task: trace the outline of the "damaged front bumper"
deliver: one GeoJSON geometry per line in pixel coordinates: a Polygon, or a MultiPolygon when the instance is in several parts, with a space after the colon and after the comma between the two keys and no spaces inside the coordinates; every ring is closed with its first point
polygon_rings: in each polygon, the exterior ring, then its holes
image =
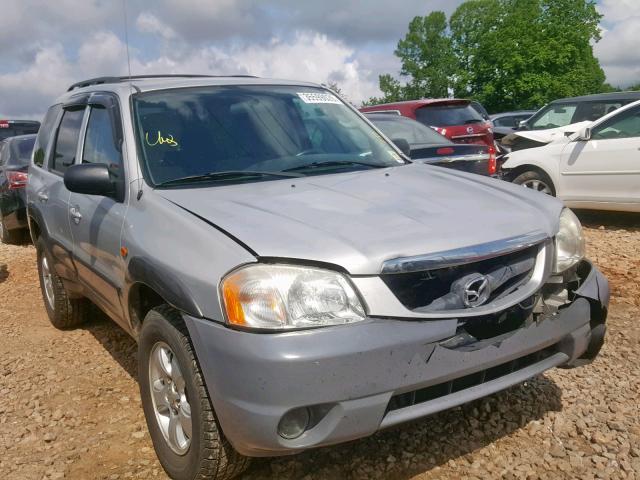
{"type": "Polygon", "coordinates": [[[608,282],[589,261],[583,261],[577,270],[579,281],[568,302],[551,315],[545,315],[507,334],[472,344],[459,345],[449,340],[459,331],[457,319],[431,320],[414,320],[372,319],[352,325],[274,334],[260,334],[237,331],[207,320],[185,317],[213,405],[225,435],[240,453],[251,456],[270,456],[294,453],[308,448],[338,443],[366,436],[384,428],[450,408],[487,395],[521,382],[555,366],[579,366],[594,359],[603,344],[609,293],[608,282]],[[309,419],[307,429],[295,439],[286,439],[279,435],[278,426],[287,412],[305,408],[309,419]]]}

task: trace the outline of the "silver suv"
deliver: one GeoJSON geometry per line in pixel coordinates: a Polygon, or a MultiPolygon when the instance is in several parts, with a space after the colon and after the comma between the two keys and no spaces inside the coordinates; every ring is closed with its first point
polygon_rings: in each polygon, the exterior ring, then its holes
{"type": "Polygon", "coordinates": [[[584,256],[584,240],[578,218],[554,198],[498,180],[411,162],[359,113],[328,90],[314,84],[243,77],[171,77],[100,78],[72,86],[48,111],[36,141],[28,188],[28,218],[37,256],[44,303],[54,327],[69,328],[84,322],[89,301],[97,305],[137,340],[141,398],[149,429],[159,460],[172,479],[228,478],[242,471],[249,457],[282,455],[350,440],[496,392],[556,366],[577,366],[593,360],[603,343],[609,293],[607,281],[584,256]]]}

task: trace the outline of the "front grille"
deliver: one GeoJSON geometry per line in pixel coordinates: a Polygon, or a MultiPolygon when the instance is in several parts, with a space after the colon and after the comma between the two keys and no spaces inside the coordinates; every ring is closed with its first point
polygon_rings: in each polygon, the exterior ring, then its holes
{"type": "Polygon", "coordinates": [[[433,302],[442,299],[451,292],[455,282],[468,275],[477,273],[485,275],[500,271],[504,268],[508,271],[512,271],[512,276],[504,275],[504,282],[494,289],[489,297],[484,303],[489,303],[508,294],[527,281],[531,276],[535,266],[535,260],[539,250],[539,246],[535,245],[515,252],[484,260],[445,268],[415,272],[382,274],[381,278],[402,304],[410,310],[439,311],[444,309],[433,302]]]}
{"type": "Polygon", "coordinates": [[[499,365],[448,381],[416,390],[396,395],[391,398],[387,407],[387,412],[420,404],[485,383],[492,381],[545,360],[557,352],[555,345],[544,349],[499,365]]]}

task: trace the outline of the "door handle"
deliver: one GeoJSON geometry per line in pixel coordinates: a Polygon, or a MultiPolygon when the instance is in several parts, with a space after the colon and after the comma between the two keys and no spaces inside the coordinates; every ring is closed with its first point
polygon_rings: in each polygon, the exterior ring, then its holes
{"type": "Polygon", "coordinates": [[[76,207],[71,207],[69,211],[70,211],[70,214],[76,224],[80,224],[79,223],[82,218],[82,216],[78,208],[76,207]]]}
{"type": "Polygon", "coordinates": [[[47,194],[43,192],[39,192],[37,195],[39,201],[43,203],[48,201],[49,198],[47,194]]]}

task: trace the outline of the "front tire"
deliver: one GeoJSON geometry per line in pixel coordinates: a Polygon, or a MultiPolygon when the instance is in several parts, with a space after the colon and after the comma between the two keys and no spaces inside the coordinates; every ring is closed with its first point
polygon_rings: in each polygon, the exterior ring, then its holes
{"type": "Polygon", "coordinates": [[[554,186],[550,178],[544,173],[534,170],[530,170],[522,173],[513,179],[513,183],[553,196],[556,194],[554,186]]]}
{"type": "Polygon", "coordinates": [[[55,273],[53,261],[47,252],[41,236],[36,242],[36,246],[39,280],[44,303],[47,313],[52,324],[59,329],[68,329],[76,327],[83,323],[87,320],[88,315],[91,304],[88,300],[83,298],[77,299],[70,299],[59,276],[55,273]]]}
{"type": "Polygon", "coordinates": [[[248,465],[249,459],[236,452],[226,439],[217,422],[187,330],[179,313],[170,307],[165,305],[152,309],[145,317],[139,338],[138,357],[138,373],[142,403],[148,428],[159,460],[168,475],[175,480],[215,479],[224,480],[232,478],[244,471],[248,465]]]}

